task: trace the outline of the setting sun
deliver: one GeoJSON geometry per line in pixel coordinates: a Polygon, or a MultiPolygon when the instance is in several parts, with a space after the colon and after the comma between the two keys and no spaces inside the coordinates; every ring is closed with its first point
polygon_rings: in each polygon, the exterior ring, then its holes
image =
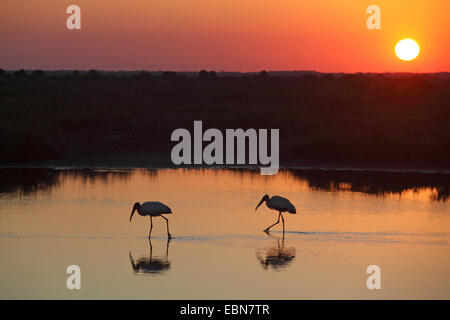
{"type": "Polygon", "coordinates": [[[399,41],[395,47],[395,52],[398,58],[405,61],[409,61],[414,59],[418,56],[420,49],[420,48],[416,41],[415,41],[411,39],[404,39],[400,41],[399,41]]]}

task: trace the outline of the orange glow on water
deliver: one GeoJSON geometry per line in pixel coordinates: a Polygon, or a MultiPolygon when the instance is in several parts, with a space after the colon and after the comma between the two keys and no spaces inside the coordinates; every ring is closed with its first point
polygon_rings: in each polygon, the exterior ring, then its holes
{"type": "Polygon", "coordinates": [[[435,191],[430,188],[412,188],[398,194],[390,193],[378,195],[349,191],[352,187],[349,183],[336,184],[337,189],[323,190],[310,187],[310,182],[284,170],[274,176],[260,176],[258,171],[165,169],[161,170],[119,170],[99,172],[63,171],[54,187],[31,194],[10,194],[0,196],[0,248],[3,258],[0,264],[1,298],[134,298],[157,299],[210,298],[237,299],[366,298],[371,299],[450,298],[447,273],[450,263],[448,252],[450,221],[447,201],[436,201],[431,197],[435,191]],[[173,212],[169,219],[174,238],[169,245],[165,238],[165,225],[162,219],[155,218],[151,248],[147,238],[150,219],[138,216],[130,223],[128,219],[134,201],[159,200],[170,206],[173,212]],[[270,236],[260,231],[276,220],[276,214],[263,205],[256,213],[255,206],[264,193],[286,196],[297,208],[297,215],[285,214],[287,232],[284,240],[277,225],[270,236]],[[66,281],[60,272],[75,262],[86,272],[85,285],[77,297],[60,285],[66,281]],[[375,296],[365,286],[367,266],[375,263],[382,268],[385,287],[375,296]]]}

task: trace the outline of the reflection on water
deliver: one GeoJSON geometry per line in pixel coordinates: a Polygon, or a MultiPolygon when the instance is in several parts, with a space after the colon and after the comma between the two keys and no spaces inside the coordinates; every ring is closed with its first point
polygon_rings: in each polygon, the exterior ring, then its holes
{"type": "Polygon", "coordinates": [[[58,185],[60,172],[55,170],[47,169],[14,168],[0,168],[0,194],[16,193],[21,194],[28,194],[46,190],[50,188],[58,185]]]}
{"type": "Polygon", "coordinates": [[[427,188],[432,191],[431,200],[445,201],[448,200],[450,192],[450,174],[438,173],[403,172],[370,171],[332,170],[288,170],[301,180],[306,180],[311,188],[315,190],[334,191],[332,192],[345,191],[360,192],[382,196],[388,194],[401,194],[409,189],[417,193],[418,190],[427,188]]]}
{"type": "Polygon", "coordinates": [[[132,256],[131,251],[129,255],[132,267],[134,273],[155,274],[160,274],[170,269],[171,265],[170,261],[168,259],[169,246],[170,240],[167,239],[165,256],[161,257],[158,256],[154,257],[153,254],[153,248],[152,243],[150,238],[148,239],[149,245],[149,256],[144,256],[140,257],[135,261],[132,256]]]}
{"type": "MultiPolygon", "coordinates": [[[[408,191],[418,192],[425,189],[430,191],[430,200],[441,201],[448,201],[450,194],[450,174],[446,173],[402,172],[350,170],[302,169],[282,169],[279,174],[288,173],[294,178],[307,183],[312,190],[317,190],[335,192],[359,192],[381,196],[390,194],[399,195],[408,191]]],[[[24,168],[0,168],[0,194],[14,193],[27,194],[43,191],[59,186],[61,180],[67,177],[78,178],[85,183],[108,183],[114,180],[123,180],[130,179],[133,170],[102,170],[84,169],[64,170],[24,168]]],[[[156,178],[159,170],[153,169],[140,169],[141,174],[145,174],[149,179],[156,178]]],[[[237,169],[233,173],[238,175],[259,174],[253,170],[237,169]]],[[[230,169],[218,169],[213,171],[217,174],[230,169]]],[[[197,169],[179,169],[183,170],[199,170],[197,169]]],[[[208,169],[198,169],[203,171],[208,169]]]]}
{"type": "Polygon", "coordinates": [[[316,170],[282,170],[275,176],[261,176],[257,170],[227,169],[90,170],[0,169],[0,299],[129,299],[291,299],[316,298],[363,299],[450,298],[450,254],[450,204],[448,200],[449,180],[446,174],[356,172],[316,170]],[[143,236],[148,233],[148,217],[136,216],[129,224],[130,208],[137,201],[161,201],[172,208],[170,226],[175,240],[166,242],[166,228],[156,228],[152,234],[152,242],[143,236]],[[274,222],[278,213],[264,206],[253,210],[263,194],[279,195],[288,198],[297,209],[297,215],[286,215],[286,232],[284,240],[280,224],[272,227],[273,237],[260,231],[274,222]],[[380,265],[383,275],[382,290],[375,292],[366,289],[366,267],[372,264],[380,265]],[[77,292],[65,288],[66,267],[75,264],[81,266],[83,289],[77,292]]]}
{"type": "MultiPolygon", "coordinates": [[[[270,268],[275,271],[279,271],[284,268],[285,268],[291,264],[295,258],[295,254],[296,250],[294,247],[285,247],[285,234],[283,231],[280,244],[280,237],[276,237],[276,246],[273,246],[262,249],[258,249],[256,253],[258,259],[264,269],[267,270],[270,268]]],[[[269,237],[273,237],[272,236],[268,234],[269,237]]]]}

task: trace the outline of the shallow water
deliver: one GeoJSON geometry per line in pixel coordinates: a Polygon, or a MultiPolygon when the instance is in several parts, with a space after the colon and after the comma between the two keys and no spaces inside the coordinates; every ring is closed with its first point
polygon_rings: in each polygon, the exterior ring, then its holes
{"type": "Polygon", "coordinates": [[[81,299],[99,298],[172,299],[305,299],[313,298],[368,299],[450,298],[450,229],[449,176],[424,174],[283,170],[274,176],[261,176],[258,171],[234,169],[82,170],[2,169],[0,187],[0,298],[81,299]],[[130,224],[129,219],[133,203],[148,200],[161,201],[171,207],[173,214],[168,216],[174,240],[167,242],[165,220],[155,217],[151,243],[147,238],[150,219],[135,215],[130,224]],[[283,236],[281,224],[274,227],[270,236],[260,231],[277,220],[277,214],[263,205],[255,213],[254,208],[265,193],[287,197],[297,208],[297,215],[285,214],[286,232],[283,236]],[[81,290],[67,290],[66,285],[66,267],[77,264],[81,269],[81,290]],[[366,286],[368,265],[378,265],[381,269],[381,290],[369,290],[366,286]]]}

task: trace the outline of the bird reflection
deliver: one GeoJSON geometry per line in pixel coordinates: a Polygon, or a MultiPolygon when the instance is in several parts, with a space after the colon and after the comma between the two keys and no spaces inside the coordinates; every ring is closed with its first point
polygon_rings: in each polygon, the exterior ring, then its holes
{"type": "MultiPolygon", "coordinates": [[[[277,245],[263,249],[258,249],[256,253],[258,259],[262,266],[266,270],[271,269],[275,271],[279,271],[289,266],[295,258],[295,254],[296,250],[294,247],[285,247],[285,235],[284,232],[281,241],[279,237],[277,237],[277,245]]],[[[274,236],[268,235],[272,237],[274,236]]]]}
{"type": "Polygon", "coordinates": [[[135,261],[132,256],[130,251],[130,259],[133,270],[136,274],[140,273],[149,274],[161,274],[165,272],[170,269],[171,265],[170,261],[168,259],[168,253],[170,240],[167,241],[166,248],[166,252],[164,257],[152,257],[152,251],[153,247],[150,239],[149,240],[149,247],[150,245],[149,257],[145,256],[140,257],[135,261]]]}

